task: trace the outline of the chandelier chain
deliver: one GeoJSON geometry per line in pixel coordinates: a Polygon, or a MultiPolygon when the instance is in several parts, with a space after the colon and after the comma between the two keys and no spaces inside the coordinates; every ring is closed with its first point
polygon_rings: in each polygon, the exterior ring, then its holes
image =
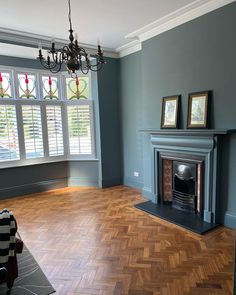
{"type": "Polygon", "coordinates": [[[70,30],[72,30],[72,26],[71,15],[71,5],[70,0],[68,0],[69,13],[68,14],[69,22],[70,26],[70,30]]]}

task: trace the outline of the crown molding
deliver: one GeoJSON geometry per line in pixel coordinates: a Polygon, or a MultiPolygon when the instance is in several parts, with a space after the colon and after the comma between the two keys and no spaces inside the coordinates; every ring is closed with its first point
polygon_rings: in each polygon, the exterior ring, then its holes
{"type": "Polygon", "coordinates": [[[236,1],[234,0],[197,0],[165,16],[137,30],[125,36],[126,38],[138,40],[142,42],[162,33],[178,26],[201,16],[219,8],[236,1]]]}
{"type": "MultiPolygon", "coordinates": [[[[138,51],[142,50],[142,42],[147,40],[162,33],[199,17],[212,11],[231,3],[235,2],[235,0],[197,0],[161,18],[129,34],[124,37],[132,40],[134,40],[126,44],[115,49],[107,48],[103,48],[105,57],[120,58],[138,51]]],[[[0,42],[7,43],[20,46],[25,48],[17,49],[14,56],[25,55],[24,57],[29,59],[23,52],[23,50],[27,51],[26,48],[29,47],[37,48],[40,41],[44,49],[51,48],[51,37],[16,30],[8,29],[0,27],[0,42]]],[[[81,47],[85,48],[89,54],[96,54],[96,46],[88,44],[80,43],[81,47]]],[[[68,40],[55,38],[54,39],[58,48],[68,44],[68,40]]],[[[5,55],[10,55],[7,51],[5,55]]],[[[35,58],[35,54],[34,57],[31,56],[30,58],[35,58]]]]}
{"type": "MultiPolygon", "coordinates": [[[[43,48],[48,49],[51,47],[51,38],[49,37],[37,34],[29,33],[22,31],[14,30],[0,27],[0,42],[10,44],[17,45],[19,49],[19,47],[27,47],[38,48],[39,41],[40,42],[41,42],[43,48]]],[[[119,54],[114,50],[110,48],[103,47],[104,55],[105,57],[119,58],[119,54]]],[[[90,54],[96,54],[97,51],[97,47],[93,45],[82,43],[80,43],[80,46],[86,49],[86,51],[90,54]]],[[[56,42],[56,47],[60,48],[68,44],[68,40],[58,38],[54,38],[55,44],[56,42]]],[[[18,56],[16,50],[16,55],[14,56],[18,56]]]]}
{"type": "Polygon", "coordinates": [[[135,40],[131,42],[129,42],[129,43],[117,48],[116,50],[119,56],[119,58],[123,57],[138,51],[142,50],[142,45],[140,41],[139,40],[135,40]]]}

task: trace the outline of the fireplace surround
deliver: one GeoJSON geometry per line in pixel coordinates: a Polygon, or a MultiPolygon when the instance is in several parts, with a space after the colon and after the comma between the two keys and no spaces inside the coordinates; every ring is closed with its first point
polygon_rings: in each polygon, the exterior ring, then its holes
{"type": "Polygon", "coordinates": [[[203,233],[218,225],[220,218],[219,202],[220,198],[220,158],[223,139],[226,135],[233,133],[236,130],[205,130],[190,129],[186,130],[142,130],[150,133],[151,147],[152,193],[154,197],[154,202],[149,201],[144,204],[138,204],[137,207],[143,210],[199,233],[203,233]]]}

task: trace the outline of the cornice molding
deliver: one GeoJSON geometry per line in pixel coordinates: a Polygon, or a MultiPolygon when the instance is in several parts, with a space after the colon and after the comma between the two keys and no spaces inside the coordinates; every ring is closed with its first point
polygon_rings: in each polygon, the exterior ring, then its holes
{"type": "MultiPolygon", "coordinates": [[[[235,0],[197,0],[165,16],[125,36],[128,39],[132,39],[136,41],[136,43],[138,39],[140,43],[160,34],[176,27],[199,17],[226,5],[235,2],[235,0]]],[[[136,44],[132,46],[132,42],[125,45],[130,50],[123,50],[122,47],[116,49],[120,54],[120,56],[124,56],[132,53],[139,50],[136,46],[136,44]]]]}
{"type": "MultiPolygon", "coordinates": [[[[0,42],[5,43],[11,44],[15,45],[19,47],[27,47],[38,48],[39,41],[40,43],[41,41],[42,47],[46,49],[51,47],[51,38],[41,35],[30,33],[25,32],[16,30],[8,29],[0,27],[0,42]]],[[[114,50],[110,48],[103,48],[104,52],[104,56],[108,57],[117,58],[119,57],[118,53],[114,50]]],[[[89,54],[95,54],[97,51],[97,47],[95,46],[83,43],[80,43],[80,46],[85,48],[89,54]]],[[[56,45],[57,49],[63,46],[68,44],[68,40],[58,38],[54,38],[56,45]]],[[[16,51],[16,55],[17,57],[17,53],[16,51]]]]}
{"type": "Polygon", "coordinates": [[[135,40],[131,42],[129,42],[129,43],[122,46],[116,49],[117,53],[118,53],[120,58],[121,58],[128,55],[138,51],[142,50],[142,45],[140,41],[139,40],[135,40]]]}
{"type": "Polygon", "coordinates": [[[142,42],[162,33],[178,26],[201,16],[219,8],[236,1],[234,0],[197,0],[169,14],[164,17],[157,20],[125,36],[127,37],[125,38],[139,40],[142,42]]]}
{"type": "MultiPolygon", "coordinates": [[[[235,0],[197,0],[161,18],[129,34],[124,37],[132,40],[132,41],[115,49],[107,48],[103,48],[105,57],[120,58],[129,55],[142,49],[142,42],[147,40],[162,33],[199,17],[226,5],[235,2],[235,0]]],[[[20,46],[37,48],[40,41],[42,44],[43,48],[50,48],[51,42],[51,38],[46,36],[15,30],[3,28],[0,27],[0,42],[9,43],[20,46]]],[[[86,49],[89,54],[96,54],[96,46],[80,43],[80,45],[86,49]]],[[[60,47],[67,44],[69,40],[55,38],[56,46],[60,47]]],[[[21,48],[21,54],[23,54],[23,48],[21,48]]],[[[18,50],[14,53],[18,56],[18,50]]]]}

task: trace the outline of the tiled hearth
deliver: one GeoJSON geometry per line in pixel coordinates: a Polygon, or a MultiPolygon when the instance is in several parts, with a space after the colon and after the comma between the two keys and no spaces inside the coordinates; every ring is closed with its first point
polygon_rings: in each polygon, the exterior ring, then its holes
{"type": "Polygon", "coordinates": [[[219,166],[221,149],[224,135],[225,136],[235,130],[227,130],[145,130],[151,134],[152,168],[152,192],[155,197],[155,203],[150,201],[137,205],[138,208],[182,226],[198,233],[203,233],[217,226],[219,222],[219,202],[220,184],[219,180],[220,172],[219,166]]]}

